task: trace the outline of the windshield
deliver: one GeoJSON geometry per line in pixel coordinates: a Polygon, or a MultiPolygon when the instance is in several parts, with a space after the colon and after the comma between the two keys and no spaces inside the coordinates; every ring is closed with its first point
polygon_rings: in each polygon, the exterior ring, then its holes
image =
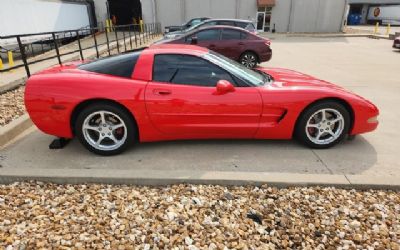
{"type": "Polygon", "coordinates": [[[228,71],[240,79],[246,82],[250,82],[253,86],[262,86],[269,82],[273,79],[267,74],[257,70],[257,72],[247,68],[241,64],[237,62],[223,56],[212,51],[208,52],[210,53],[204,55],[204,58],[214,63],[228,71]]]}
{"type": "Polygon", "coordinates": [[[195,25],[191,26],[191,27],[184,30],[185,34],[187,32],[189,32],[196,29],[202,25],[205,21],[201,21],[201,22],[195,25]]]}

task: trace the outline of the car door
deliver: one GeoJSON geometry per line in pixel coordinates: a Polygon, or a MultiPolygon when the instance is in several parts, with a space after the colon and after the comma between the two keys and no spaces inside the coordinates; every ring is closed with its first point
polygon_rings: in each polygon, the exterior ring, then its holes
{"type": "Polygon", "coordinates": [[[215,28],[209,28],[211,29],[202,30],[194,34],[194,35],[197,39],[197,41],[196,45],[207,48],[214,51],[219,53],[220,51],[220,43],[219,45],[221,34],[221,29],[215,28]]]}
{"type": "Polygon", "coordinates": [[[244,45],[245,45],[243,40],[241,40],[241,31],[234,29],[225,28],[222,30],[222,34],[220,44],[219,42],[220,51],[219,53],[224,55],[225,56],[234,60],[238,60],[243,51],[244,45]]]}
{"type": "Polygon", "coordinates": [[[235,84],[235,81],[229,73],[208,61],[202,58],[189,55],[167,54],[159,54],[154,57],[153,74],[153,80],[147,84],[145,95],[146,109],[153,125],[163,134],[177,138],[252,138],[258,129],[262,110],[262,100],[258,89],[250,87],[236,87],[233,92],[222,94],[217,94],[216,85],[219,80],[226,80],[235,84]]]}

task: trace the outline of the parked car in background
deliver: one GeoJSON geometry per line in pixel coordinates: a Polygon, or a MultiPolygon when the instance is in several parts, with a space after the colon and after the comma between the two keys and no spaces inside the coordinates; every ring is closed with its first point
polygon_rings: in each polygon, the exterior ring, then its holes
{"type": "Polygon", "coordinates": [[[393,48],[395,48],[400,49],[400,36],[396,38],[395,39],[393,44],[393,48]]]}
{"type": "Polygon", "coordinates": [[[164,29],[165,33],[173,32],[176,31],[180,31],[186,29],[187,29],[204,21],[210,19],[206,17],[202,17],[200,18],[194,18],[188,21],[188,22],[181,25],[175,26],[166,26],[164,29]]]}
{"type": "Polygon", "coordinates": [[[48,134],[63,138],[77,137],[88,150],[101,155],[114,155],[122,152],[136,141],[143,142],[192,139],[288,139],[295,137],[309,147],[322,149],[333,146],[349,135],[354,135],[372,131],[377,128],[379,111],[375,105],[363,98],[338,86],[302,73],[280,68],[261,68],[250,70],[238,63],[202,47],[187,45],[156,45],[145,49],[84,63],[75,62],[53,67],[31,76],[27,81],[25,92],[25,105],[32,120],[39,129],[48,134]]]}
{"type": "Polygon", "coordinates": [[[154,44],[190,44],[204,47],[219,53],[229,58],[239,62],[249,68],[253,68],[259,63],[269,61],[272,56],[272,51],[270,47],[271,41],[240,28],[228,26],[214,26],[210,27],[206,27],[194,30],[178,37],[179,38],[168,39],[164,39],[154,44]]]}
{"type": "Polygon", "coordinates": [[[256,34],[256,29],[254,25],[251,21],[247,20],[231,19],[209,19],[202,22],[187,29],[186,29],[179,31],[171,32],[165,35],[165,38],[175,38],[193,31],[197,29],[209,26],[223,25],[230,26],[239,27],[256,34]]]}

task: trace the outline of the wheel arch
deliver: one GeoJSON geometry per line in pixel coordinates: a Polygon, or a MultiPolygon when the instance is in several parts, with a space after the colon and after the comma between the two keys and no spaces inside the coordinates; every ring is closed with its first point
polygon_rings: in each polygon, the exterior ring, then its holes
{"type": "Polygon", "coordinates": [[[122,104],[114,100],[102,98],[94,98],[96,99],[91,99],[85,100],[76,105],[71,114],[70,119],[70,126],[72,134],[75,136],[74,126],[78,116],[80,112],[86,108],[87,107],[96,103],[103,103],[108,104],[115,105],[123,109],[129,116],[132,120],[135,125],[136,130],[135,133],[136,137],[135,140],[139,140],[139,133],[138,124],[133,114],[129,110],[129,109],[122,104]]]}
{"type": "Polygon", "coordinates": [[[295,132],[297,127],[300,120],[300,119],[306,110],[315,105],[324,102],[331,101],[336,102],[344,106],[347,111],[349,112],[350,118],[350,125],[349,130],[350,132],[353,128],[355,117],[354,110],[350,104],[345,100],[341,98],[335,97],[329,97],[320,99],[314,101],[309,104],[301,111],[296,120],[296,122],[292,132],[292,137],[295,136],[295,132]]]}

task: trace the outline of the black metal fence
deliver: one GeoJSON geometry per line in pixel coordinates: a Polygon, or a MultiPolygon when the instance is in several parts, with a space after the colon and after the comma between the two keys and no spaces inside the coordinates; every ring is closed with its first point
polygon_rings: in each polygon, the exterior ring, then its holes
{"type": "MultiPolygon", "coordinates": [[[[150,23],[148,24],[139,24],[123,25],[107,27],[102,25],[94,28],[84,28],[76,30],[70,30],[55,32],[50,32],[27,34],[23,34],[0,37],[0,41],[7,41],[8,44],[12,44],[10,48],[0,47],[0,54],[5,55],[12,51],[11,65],[4,69],[0,68],[0,73],[10,71],[24,66],[28,77],[31,75],[30,70],[30,65],[57,58],[59,64],[62,65],[64,56],[79,53],[80,60],[85,60],[84,50],[95,49],[95,57],[99,58],[102,52],[111,56],[111,51],[116,49],[118,53],[128,51],[141,46],[161,33],[161,27],[160,23],[150,23]],[[14,59],[20,59],[19,63],[13,64],[14,59]],[[50,55],[46,56],[48,51],[55,52],[50,55]]],[[[6,56],[2,57],[4,61],[6,56]]]]}

